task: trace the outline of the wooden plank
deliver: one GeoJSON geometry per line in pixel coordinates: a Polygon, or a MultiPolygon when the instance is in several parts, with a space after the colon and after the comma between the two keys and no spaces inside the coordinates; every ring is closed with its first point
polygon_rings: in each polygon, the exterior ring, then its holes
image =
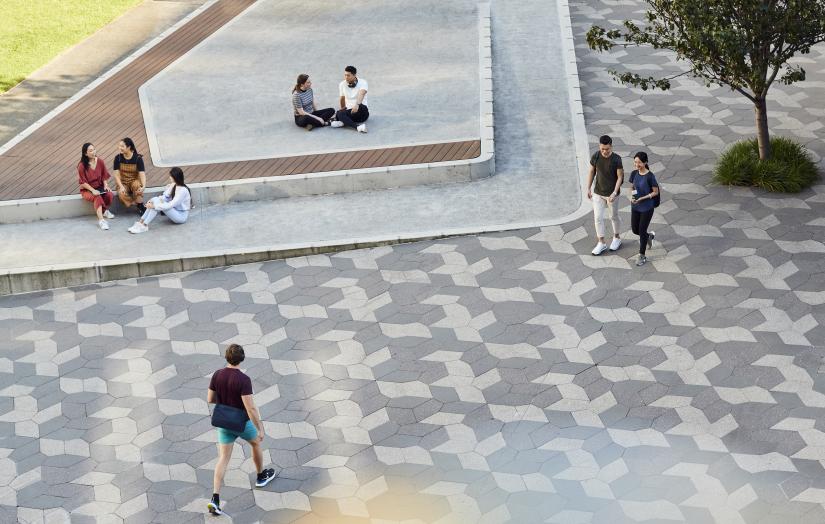
{"type": "MultiPolygon", "coordinates": [[[[194,18],[30,135],[0,157],[0,199],[10,199],[69,194],[77,193],[75,168],[82,143],[88,140],[94,142],[109,169],[121,137],[130,136],[144,156],[148,184],[155,186],[164,184],[168,169],[154,166],[149,153],[148,140],[138,95],[139,87],[254,3],[254,0],[221,0],[194,18]]],[[[480,140],[468,142],[392,148],[225,163],[184,167],[188,182],[204,182],[376,167],[471,158],[480,155],[480,140]]]]}
{"type": "MultiPolygon", "coordinates": [[[[152,64],[151,56],[146,58],[151,53],[165,52],[178,40],[187,35],[185,29],[190,28],[197,30],[199,24],[211,19],[202,17],[213,10],[210,16],[214,19],[208,32],[200,31],[201,37],[196,41],[182,41],[184,47],[171,51],[169,58],[170,62],[195,45],[228,21],[234,16],[231,11],[223,14],[217,8],[222,4],[217,4],[174,33],[168,38],[140,57],[112,77],[108,79],[86,96],[68,108],[52,121],[39,129],[29,138],[36,142],[38,131],[52,139],[38,145],[37,149],[42,154],[47,153],[60,155],[66,153],[65,148],[70,147],[71,141],[64,140],[58,141],[49,136],[50,127],[56,128],[63,137],[76,135],[79,130],[93,122],[99,125],[98,116],[112,113],[105,112],[96,113],[96,109],[109,109],[105,106],[101,108],[97,105],[102,101],[111,104],[123,104],[124,102],[110,92],[115,87],[121,87],[116,83],[121,79],[131,79],[135,95],[133,102],[135,107],[139,108],[136,89],[145,79],[155,75],[132,75],[133,71],[140,71],[145,64],[152,64]],[[63,148],[55,149],[54,144],[61,144],[63,148]],[[47,150],[43,151],[44,145],[47,150]]],[[[22,146],[29,140],[27,139],[14,147],[22,146]]],[[[123,95],[123,89],[118,89],[117,94],[123,95]]],[[[163,68],[155,66],[158,71],[163,68]]],[[[252,2],[244,1],[247,5],[252,2]]]]}
{"type": "Polygon", "coordinates": [[[477,158],[481,153],[481,141],[473,141],[467,151],[463,159],[468,159],[477,158]]]}

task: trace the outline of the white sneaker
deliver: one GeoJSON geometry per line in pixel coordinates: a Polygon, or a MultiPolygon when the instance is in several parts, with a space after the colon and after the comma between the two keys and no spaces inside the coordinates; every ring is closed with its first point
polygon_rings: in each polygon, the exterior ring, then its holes
{"type": "Polygon", "coordinates": [[[105,219],[101,219],[99,222],[99,226],[101,230],[109,230],[109,226],[108,223],[105,219]]]}
{"type": "Polygon", "coordinates": [[[608,247],[605,243],[600,242],[599,241],[592,251],[592,255],[597,256],[601,254],[608,249],[608,247]]]}
{"type": "Polygon", "coordinates": [[[335,128],[339,128],[344,126],[344,123],[336,120],[337,121],[332,121],[330,124],[331,127],[335,128]]]}
{"type": "Polygon", "coordinates": [[[107,209],[103,214],[104,218],[109,219],[114,219],[115,217],[115,216],[111,211],[107,209]]]}
{"type": "Polygon", "coordinates": [[[148,231],[148,226],[139,222],[136,222],[133,226],[128,229],[129,232],[133,234],[137,234],[144,233],[148,231]]]}
{"type": "Polygon", "coordinates": [[[357,131],[363,133],[367,133],[367,128],[366,124],[361,124],[357,126],[357,131]]]}
{"type": "Polygon", "coordinates": [[[611,251],[615,251],[619,249],[621,245],[622,242],[620,238],[618,238],[614,237],[611,243],[609,248],[611,251]]]}

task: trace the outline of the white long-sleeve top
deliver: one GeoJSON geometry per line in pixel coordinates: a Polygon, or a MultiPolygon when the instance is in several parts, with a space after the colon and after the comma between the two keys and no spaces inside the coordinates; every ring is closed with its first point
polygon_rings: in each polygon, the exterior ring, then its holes
{"type": "Polygon", "coordinates": [[[175,184],[170,184],[165,189],[160,200],[162,201],[155,208],[162,211],[164,210],[173,208],[179,211],[188,211],[191,207],[191,195],[187,188],[179,185],[175,192],[174,200],[171,196],[175,184]]]}

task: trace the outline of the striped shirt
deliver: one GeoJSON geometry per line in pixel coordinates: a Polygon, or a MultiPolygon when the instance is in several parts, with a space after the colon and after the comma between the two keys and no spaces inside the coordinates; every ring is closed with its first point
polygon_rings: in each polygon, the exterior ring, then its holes
{"type": "Polygon", "coordinates": [[[292,93],[292,102],[295,115],[299,115],[298,110],[301,109],[308,113],[313,113],[313,100],[314,96],[311,88],[304,91],[297,90],[292,93]]]}

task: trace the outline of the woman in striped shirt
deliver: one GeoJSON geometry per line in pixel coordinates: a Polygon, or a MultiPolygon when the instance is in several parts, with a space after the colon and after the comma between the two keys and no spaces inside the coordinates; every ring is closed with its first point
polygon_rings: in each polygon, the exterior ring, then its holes
{"type": "Polygon", "coordinates": [[[300,74],[292,91],[292,100],[295,122],[297,126],[304,127],[307,131],[311,131],[315,127],[320,127],[330,125],[330,120],[335,114],[334,108],[328,108],[317,110],[315,105],[313,92],[311,87],[312,83],[307,74],[300,74]]]}

